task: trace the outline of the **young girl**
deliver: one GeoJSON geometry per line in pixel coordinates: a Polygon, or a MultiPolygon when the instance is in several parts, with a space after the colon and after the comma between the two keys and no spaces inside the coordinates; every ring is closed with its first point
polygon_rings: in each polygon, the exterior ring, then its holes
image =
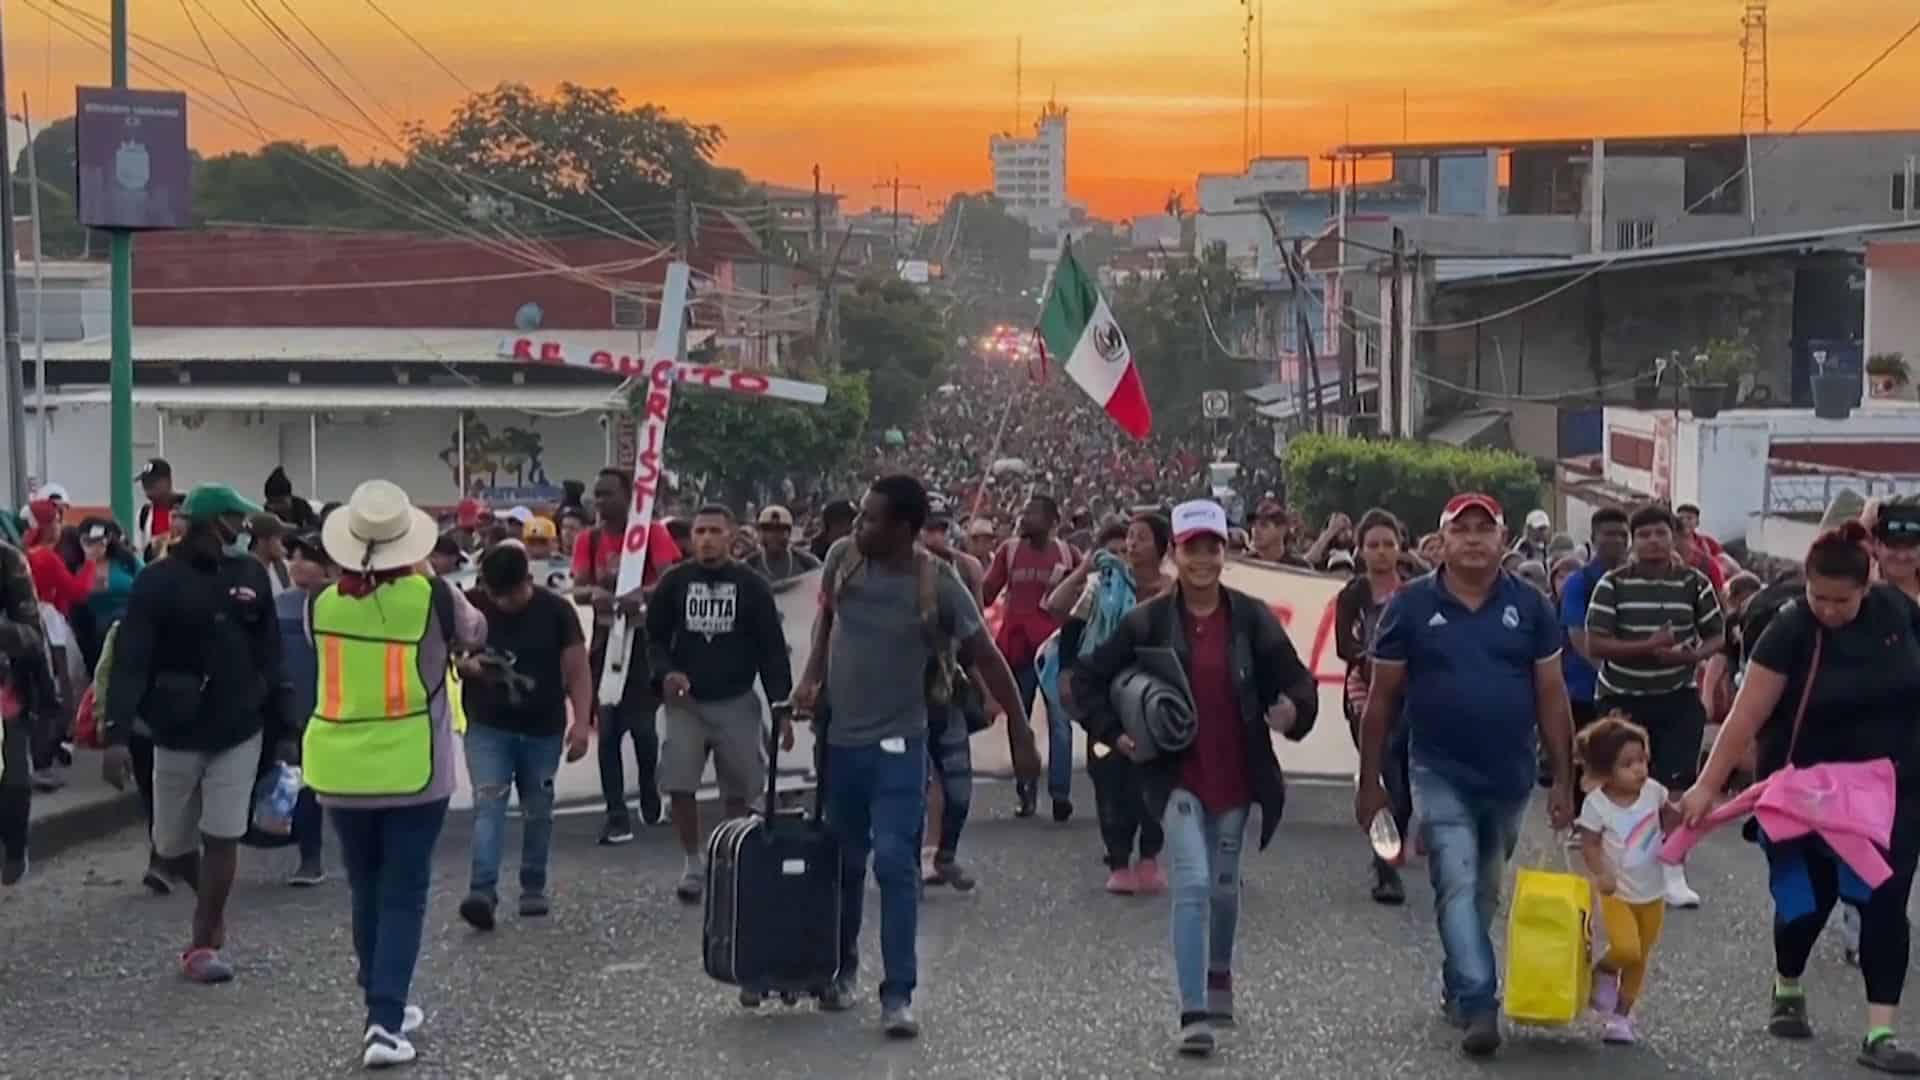
{"type": "Polygon", "coordinates": [[[1575,744],[1587,780],[1593,786],[1574,825],[1592,881],[1600,893],[1609,947],[1595,978],[1590,1004],[1604,1024],[1602,1039],[1611,1044],[1631,1044],[1636,1040],[1631,1011],[1638,998],[1663,923],[1666,905],[1663,869],[1656,858],[1668,829],[1678,824],[1678,810],[1670,804],[1669,791],[1648,777],[1649,743],[1647,732],[1616,710],[1584,729],[1575,744]]]}

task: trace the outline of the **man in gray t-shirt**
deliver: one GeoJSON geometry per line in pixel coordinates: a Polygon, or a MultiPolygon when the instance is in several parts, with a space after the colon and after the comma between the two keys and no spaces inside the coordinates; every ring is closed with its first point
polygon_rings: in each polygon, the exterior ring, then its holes
{"type": "MultiPolygon", "coordinates": [[[[850,537],[833,544],[823,565],[822,588],[836,593],[821,604],[833,606],[833,625],[828,645],[827,692],[833,715],[825,737],[833,746],[869,746],[889,737],[915,738],[927,735],[928,711],[924,678],[931,656],[920,610],[920,567],[917,560],[893,567],[857,556],[850,537]],[[846,563],[857,560],[850,575],[846,563]]],[[[935,580],[936,623],[942,636],[953,642],[966,641],[982,631],[985,622],[966,587],[946,562],[934,559],[927,565],[935,580]]]]}
{"type": "MultiPolygon", "coordinates": [[[[884,977],[879,987],[883,1030],[893,1038],[912,1038],[920,1030],[909,1006],[917,978],[916,939],[920,883],[919,838],[925,811],[928,664],[931,654],[922,615],[922,561],[930,557],[915,547],[929,511],[925,487],[909,476],[889,476],[876,481],[864,498],[853,536],[834,543],[823,564],[820,608],[807,667],[792,698],[797,714],[815,714],[823,681],[828,688],[822,769],[828,826],[839,836],[842,854],[841,976],[821,1002],[831,1012],[852,1006],[869,852],[881,897],[881,942],[884,977]]],[[[1012,671],[994,645],[968,589],[943,561],[932,561],[932,607],[939,636],[965,647],[995,700],[1012,703],[1016,773],[1025,778],[1038,777],[1038,754],[1012,671]]]]}

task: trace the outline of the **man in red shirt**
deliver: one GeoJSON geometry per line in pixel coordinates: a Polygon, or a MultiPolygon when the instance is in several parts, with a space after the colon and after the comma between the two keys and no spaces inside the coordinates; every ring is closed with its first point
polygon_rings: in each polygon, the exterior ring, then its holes
{"type": "MultiPolygon", "coordinates": [[[[634,838],[626,801],[622,750],[623,737],[630,734],[634,742],[642,822],[652,826],[661,822],[661,810],[655,775],[658,758],[658,742],[654,719],[660,704],[650,687],[644,645],[636,645],[645,635],[630,633],[626,686],[619,707],[601,709],[598,749],[601,785],[607,816],[600,838],[602,845],[625,844],[634,838]]],[[[631,475],[624,469],[606,468],[599,473],[593,490],[598,525],[579,536],[572,560],[575,602],[593,607],[594,627],[589,651],[596,696],[616,611],[627,615],[629,627],[637,631],[642,609],[642,596],[616,596],[619,567],[633,494],[631,475]]],[[[662,523],[657,519],[650,524],[641,592],[650,591],[665,568],[680,560],[681,553],[662,523]]]]}
{"type": "MultiPolygon", "coordinates": [[[[1031,708],[1038,681],[1035,659],[1040,646],[1059,628],[1059,620],[1046,610],[1044,601],[1054,586],[1075,569],[1078,559],[1071,547],[1055,535],[1061,518],[1057,502],[1048,495],[1033,495],[1019,520],[1019,538],[1007,541],[997,549],[983,584],[984,603],[990,608],[1004,591],[1006,602],[995,642],[1013,669],[1024,704],[1031,708]]],[[[1071,728],[1067,717],[1049,715],[1048,788],[1055,822],[1069,821],[1073,808],[1070,798],[1072,773],[1071,728]]],[[[1037,793],[1034,782],[1016,783],[1019,817],[1032,817],[1036,811],[1037,793]]]]}

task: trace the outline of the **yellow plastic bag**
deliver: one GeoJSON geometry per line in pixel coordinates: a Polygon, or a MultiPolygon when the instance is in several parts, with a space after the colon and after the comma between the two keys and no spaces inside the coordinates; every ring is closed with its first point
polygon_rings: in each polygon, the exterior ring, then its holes
{"type": "Polygon", "coordinates": [[[1546,1026],[1567,1025],[1578,1018],[1587,1005],[1592,983],[1591,937],[1595,916],[1592,886],[1586,878],[1575,874],[1520,868],[1512,897],[1508,931],[1505,1006],[1509,1018],[1517,1023],[1546,1026]]]}
{"type": "Polygon", "coordinates": [[[450,664],[446,687],[451,716],[452,728],[455,733],[463,736],[467,729],[467,717],[463,706],[462,681],[458,673],[457,665],[450,664]]]}

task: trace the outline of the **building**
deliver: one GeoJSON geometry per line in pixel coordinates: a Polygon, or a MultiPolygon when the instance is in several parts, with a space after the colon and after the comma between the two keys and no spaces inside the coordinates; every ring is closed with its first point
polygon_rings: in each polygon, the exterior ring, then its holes
{"type": "Polygon", "coordinates": [[[823,246],[826,237],[839,234],[845,227],[841,206],[844,196],[838,193],[772,184],[757,184],[750,196],[761,201],[765,208],[764,214],[756,216],[755,224],[769,223],[787,250],[796,255],[812,255],[816,250],[816,244],[823,246]]]}
{"type": "Polygon", "coordinates": [[[1173,214],[1139,215],[1130,222],[1128,232],[1128,245],[1132,250],[1152,252],[1184,250],[1182,218],[1173,214]]]}
{"type": "Polygon", "coordinates": [[[1425,204],[1418,213],[1396,216],[1412,247],[1426,251],[1499,255],[1578,254],[1729,240],[1904,220],[1909,215],[1906,177],[1920,153],[1920,130],[1783,134],[1769,133],[1343,145],[1330,152],[1336,170],[1349,177],[1385,163],[1395,181],[1424,188],[1425,204]]]}
{"type": "MultiPolygon", "coordinates": [[[[1869,243],[1866,250],[1864,291],[1865,323],[1864,352],[1869,357],[1891,354],[1900,356],[1912,372],[1920,373],[1920,240],[1889,240],[1869,243]]],[[[1908,404],[1914,404],[1916,376],[1911,375],[1900,397],[1908,404]]],[[[1920,225],[1920,208],[1916,208],[1916,223],[1920,225]]]]}
{"type": "Polygon", "coordinates": [[[1743,540],[1750,550],[1797,562],[1818,532],[1818,520],[1837,495],[1847,491],[1866,498],[1920,494],[1920,416],[1909,410],[1857,411],[1846,420],[1823,420],[1804,410],[1738,409],[1704,420],[1677,410],[1609,407],[1604,410],[1604,443],[1598,476],[1562,485],[1567,523],[1583,530],[1592,510],[1600,505],[1657,499],[1700,506],[1702,529],[1724,542],[1743,540]]]}
{"type": "MultiPolygon", "coordinates": [[[[134,361],[135,455],[168,457],[184,484],[217,480],[254,493],[276,465],[311,499],[340,499],[370,475],[402,483],[424,506],[449,506],[467,491],[500,503],[550,501],[562,479],[588,480],[603,464],[631,460],[633,433],[624,380],[594,371],[524,363],[500,355],[502,338],[531,330],[618,355],[643,351],[653,335],[668,252],[640,241],[608,237],[545,237],[536,265],[475,241],[417,234],[249,228],[146,234],[136,244],[134,361]]],[[[104,268],[48,264],[46,278],[48,478],[65,483],[79,505],[106,505],[110,343],[104,268]]],[[[725,367],[748,367],[785,357],[788,341],[812,334],[812,284],[785,266],[770,291],[758,289],[766,260],[746,224],[726,215],[703,213],[696,229],[695,291],[689,347],[699,359],[725,367]]],[[[28,446],[34,446],[40,394],[28,364],[28,446]]],[[[22,308],[34,307],[30,275],[22,275],[22,308]]]]}
{"type": "Polygon", "coordinates": [[[1305,193],[1309,188],[1310,161],[1303,157],[1272,157],[1254,159],[1243,174],[1200,174],[1196,183],[1199,206],[1195,227],[1195,255],[1218,244],[1225,247],[1228,260],[1244,278],[1270,280],[1282,276],[1272,229],[1260,211],[1262,195],[1305,193]]]}
{"type": "Polygon", "coordinates": [[[1040,230],[1054,231],[1069,219],[1067,138],[1068,134],[1068,110],[1050,99],[1038,116],[1032,137],[1022,137],[1007,133],[990,137],[990,153],[993,166],[994,194],[1013,216],[1040,230]]]}

